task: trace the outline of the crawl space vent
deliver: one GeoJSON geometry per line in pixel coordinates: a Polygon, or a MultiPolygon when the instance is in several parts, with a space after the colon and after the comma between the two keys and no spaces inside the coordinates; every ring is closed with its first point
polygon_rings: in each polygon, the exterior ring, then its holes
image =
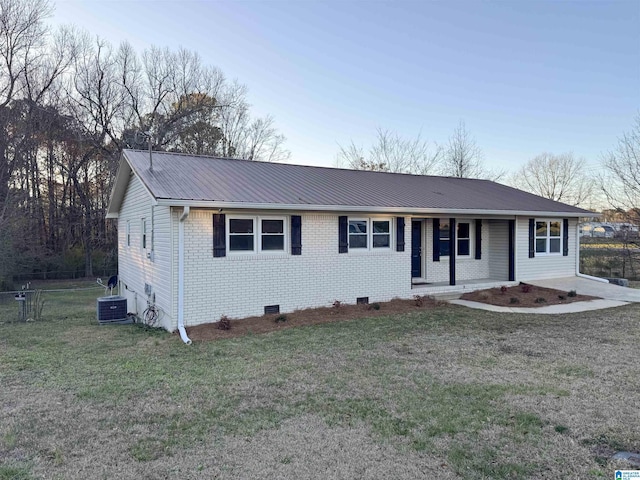
{"type": "Polygon", "coordinates": [[[280,313],[280,310],[279,305],[270,305],[264,307],[264,314],[276,314],[280,313]]]}
{"type": "Polygon", "coordinates": [[[359,297],[356,299],[356,303],[359,304],[368,304],[369,302],[369,297],[359,297]]]}

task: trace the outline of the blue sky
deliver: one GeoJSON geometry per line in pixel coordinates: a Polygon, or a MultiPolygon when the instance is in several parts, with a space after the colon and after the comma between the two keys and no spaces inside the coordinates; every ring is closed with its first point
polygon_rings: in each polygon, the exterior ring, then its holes
{"type": "Polygon", "coordinates": [[[614,147],[618,137],[631,128],[634,117],[640,112],[640,1],[448,1],[428,2],[337,1],[329,2],[303,1],[83,1],[57,0],[53,22],[76,25],[116,44],[126,39],[139,51],[151,45],[187,48],[198,52],[206,63],[219,67],[227,76],[247,85],[254,115],[272,114],[280,131],[286,136],[292,163],[333,166],[340,143],[371,144],[379,126],[411,138],[419,134],[424,138],[444,144],[461,119],[483,149],[489,167],[514,169],[541,152],[573,152],[595,168],[603,152],[614,147]]]}

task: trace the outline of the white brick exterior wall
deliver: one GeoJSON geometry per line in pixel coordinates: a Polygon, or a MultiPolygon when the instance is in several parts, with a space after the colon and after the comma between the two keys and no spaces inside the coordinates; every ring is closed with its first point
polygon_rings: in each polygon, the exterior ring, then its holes
{"type": "MultiPolygon", "coordinates": [[[[357,297],[369,297],[369,302],[386,301],[395,297],[410,298],[412,294],[410,272],[410,244],[406,243],[405,252],[395,252],[395,231],[391,234],[392,250],[380,251],[338,253],[338,214],[310,213],[302,214],[302,255],[294,256],[289,253],[263,254],[231,254],[218,258],[213,258],[213,210],[193,209],[185,224],[185,325],[190,326],[216,321],[223,315],[236,318],[263,314],[264,306],[278,304],[282,313],[309,307],[329,306],[336,300],[346,303],[355,303],[357,297]]],[[[174,245],[177,244],[177,224],[181,209],[177,209],[172,216],[174,224],[174,245]]],[[[410,221],[405,220],[405,238],[410,239],[410,221]]],[[[259,214],[255,212],[241,212],[242,215],[259,214]]],[[[177,250],[174,246],[176,268],[177,272],[177,250]]],[[[285,231],[289,231],[288,214],[285,231]]]]}

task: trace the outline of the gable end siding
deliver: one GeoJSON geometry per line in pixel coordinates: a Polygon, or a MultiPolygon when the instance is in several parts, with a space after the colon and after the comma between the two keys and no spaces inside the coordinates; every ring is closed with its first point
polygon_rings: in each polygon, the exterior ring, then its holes
{"type": "Polygon", "coordinates": [[[568,219],[568,252],[566,256],[561,254],[549,255],[537,254],[534,258],[529,258],[529,218],[521,217],[517,217],[516,222],[516,280],[521,281],[534,280],[548,278],[556,278],[574,276],[576,271],[576,262],[577,218],[568,219]]]}
{"type": "Polygon", "coordinates": [[[121,288],[121,294],[127,298],[127,310],[141,316],[146,306],[147,297],[144,292],[145,283],[151,284],[156,304],[163,312],[161,320],[162,326],[170,330],[175,329],[172,312],[173,297],[172,288],[172,270],[171,227],[169,207],[155,206],[152,210],[151,199],[138,178],[133,175],[125,192],[118,219],[118,274],[121,285],[126,284],[128,289],[121,288]],[[146,218],[148,223],[148,251],[151,251],[151,240],[153,236],[153,261],[147,258],[142,246],[140,218],[146,218]],[[131,245],[127,248],[126,239],[126,221],[130,219],[131,231],[131,245]],[[150,233],[153,224],[153,235],[150,233]]]}

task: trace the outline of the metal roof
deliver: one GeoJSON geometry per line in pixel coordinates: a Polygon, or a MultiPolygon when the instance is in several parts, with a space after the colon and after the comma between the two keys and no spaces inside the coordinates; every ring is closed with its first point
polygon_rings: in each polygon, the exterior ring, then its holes
{"type": "Polygon", "coordinates": [[[151,195],[161,204],[205,206],[209,204],[250,208],[338,209],[425,212],[449,211],[474,213],[487,212],[510,214],[540,212],[573,216],[593,216],[592,212],[557,202],[487,180],[363,171],[273,163],[162,152],[153,152],[153,170],[150,170],[149,151],[125,150],[122,155],[126,163],[121,165],[127,172],[119,172],[109,208],[110,216],[116,216],[126,187],[117,183],[128,182],[129,168],[138,176],[151,195]]]}

